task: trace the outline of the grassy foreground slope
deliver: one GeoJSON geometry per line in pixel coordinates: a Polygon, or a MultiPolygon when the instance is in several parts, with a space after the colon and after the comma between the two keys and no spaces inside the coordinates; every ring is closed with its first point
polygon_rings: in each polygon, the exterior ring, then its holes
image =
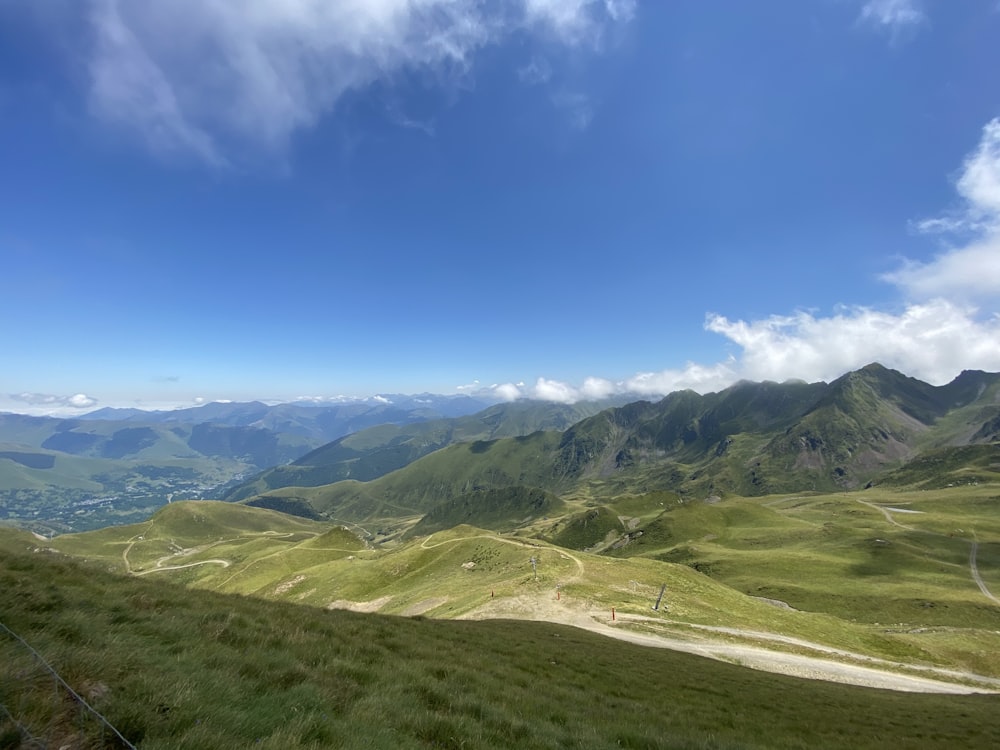
{"type": "MultiPolygon", "coordinates": [[[[875,748],[996,747],[1000,742],[1000,699],[989,695],[951,696],[895,693],[773,675],[684,654],[621,643],[557,624],[502,621],[453,622],[334,611],[188,589],[151,577],[125,577],[47,555],[0,553],[0,620],[28,641],[132,742],[147,750],[186,748],[302,748],[355,747],[396,748],[603,748],[875,748]]],[[[0,676],[0,701],[53,746],[80,733],[74,712],[52,700],[52,678],[37,677],[12,639],[0,638],[4,663],[13,666],[0,676]]],[[[10,721],[3,719],[0,732],[14,748],[18,738],[10,721]]],[[[99,747],[97,738],[75,746],[99,747]]]]}

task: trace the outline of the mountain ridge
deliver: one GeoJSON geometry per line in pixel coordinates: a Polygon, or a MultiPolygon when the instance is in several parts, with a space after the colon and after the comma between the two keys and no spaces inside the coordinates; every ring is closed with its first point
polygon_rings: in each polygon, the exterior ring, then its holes
{"type": "Polygon", "coordinates": [[[680,390],[657,402],[639,401],[602,411],[558,432],[447,446],[370,482],[346,482],[310,487],[284,487],[244,501],[253,504],[265,496],[298,498],[320,513],[344,514],[355,521],[390,510],[421,515],[468,492],[521,485],[549,492],[606,495],[630,491],[673,490],[691,498],[727,493],[751,496],[780,492],[858,488],[929,450],[994,441],[1000,416],[1000,374],[969,371],[944,386],[932,386],[874,363],[828,383],[738,383],[722,391],[703,395],[680,390]]]}

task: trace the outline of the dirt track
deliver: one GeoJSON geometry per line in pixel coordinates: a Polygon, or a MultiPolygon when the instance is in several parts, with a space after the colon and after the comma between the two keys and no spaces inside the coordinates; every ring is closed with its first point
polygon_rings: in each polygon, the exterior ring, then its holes
{"type": "Polygon", "coordinates": [[[612,623],[611,613],[580,609],[543,593],[537,596],[527,595],[491,601],[465,615],[462,619],[484,619],[505,618],[535,620],[569,625],[607,636],[649,647],[667,648],[739,664],[750,668],[794,676],[897,691],[960,694],[980,692],[1000,692],[1000,680],[964,673],[898,664],[799,640],[735,629],[723,629],[713,637],[711,628],[702,629],[705,634],[661,635],[637,631],[629,628],[651,618],[622,614],[612,623]],[[831,654],[851,661],[843,661],[776,650],[757,645],[736,644],[721,639],[725,635],[780,642],[831,654]],[[940,679],[900,673],[889,668],[921,670],[940,679]],[[975,687],[946,680],[961,680],[976,683],[975,687]]]}

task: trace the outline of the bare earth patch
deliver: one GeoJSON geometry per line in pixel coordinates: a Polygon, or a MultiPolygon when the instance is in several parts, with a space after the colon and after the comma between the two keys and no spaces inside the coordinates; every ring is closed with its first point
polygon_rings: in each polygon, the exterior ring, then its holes
{"type": "Polygon", "coordinates": [[[400,614],[404,616],[416,616],[442,605],[448,601],[448,597],[436,597],[423,600],[412,605],[403,610],[400,614]]]}
{"type": "Polygon", "coordinates": [[[385,596],[374,600],[363,601],[337,600],[329,603],[326,607],[328,609],[339,609],[369,613],[378,611],[394,597],[390,596],[385,596]]]}
{"type": "Polygon", "coordinates": [[[302,575],[296,575],[293,579],[279,584],[274,590],[273,595],[279,595],[284,594],[303,581],[306,580],[306,576],[302,575]]]}

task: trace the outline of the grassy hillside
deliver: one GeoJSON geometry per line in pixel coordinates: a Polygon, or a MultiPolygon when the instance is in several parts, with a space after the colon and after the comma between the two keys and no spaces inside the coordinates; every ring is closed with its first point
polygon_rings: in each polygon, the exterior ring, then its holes
{"type": "Polygon", "coordinates": [[[404,468],[369,482],[345,481],[319,487],[291,487],[274,490],[260,497],[273,498],[297,498],[305,501],[316,511],[332,519],[357,521],[422,515],[435,506],[474,491],[522,486],[535,487],[552,491],[565,490],[569,485],[567,479],[557,474],[548,459],[558,447],[560,432],[539,432],[526,436],[453,445],[423,457],[404,468]]]}
{"type": "Polygon", "coordinates": [[[970,537],[948,537],[947,529],[958,522],[977,535],[979,570],[985,585],[1000,589],[1000,516],[990,500],[993,494],[926,497],[919,527],[897,529],[885,519],[883,507],[827,496],[726,501],[681,505],[675,496],[622,497],[616,505],[591,509],[571,503],[559,520],[541,518],[515,536],[504,536],[465,525],[383,547],[361,541],[372,529],[333,526],[240,505],[209,502],[171,504],[146,523],[60,537],[48,542],[20,537],[21,550],[48,549],[89,561],[111,571],[182,583],[190,587],[333,608],[449,618],[514,616],[588,623],[604,621],[612,606],[643,630],[690,638],[691,628],[731,628],[728,637],[747,642],[789,637],[882,659],[951,668],[1000,677],[1000,608],[977,588],[969,568],[970,537]],[[662,584],[669,587],[663,610],[654,614],[650,608],[662,584]],[[583,553],[551,543],[578,544],[582,541],[606,554],[583,553]],[[608,544],[608,531],[626,545],[608,544]]]}
{"type": "MultiPolygon", "coordinates": [[[[125,578],[38,554],[14,555],[0,552],[0,620],[24,638],[131,741],[147,750],[187,748],[457,747],[810,748],[911,748],[996,747],[1000,741],[1000,720],[995,695],[949,696],[896,693],[779,676],[662,649],[647,649],[560,625],[504,621],[450,622],[333,611],[187,589],[149,578],[125,578]]],[[[13,666],[0,677],[0,699],[34,735],[51,743],[98,747],[98,730],[67,703],[53,698],[53,684],[11,639],[0,637],[4,663],[13,666]]],[[[18,730],[4,717],[0,729],[6,747],[18,747],[18,730]]]]}
{"type": "Polygon", "coordinates": [[[514,486],[497,489],[486,489],[464,494],[434,507],[409,531],[409,535],[426,535],[464,524],[473,524],[499,532],[512,531],[533,521],[556,515],[561,515],[565,510],[565,503],[554,495],[543,490],[520,486],[514,486]]]}
{"type": "Polygon", "coordinates": [[[992,425],[1000,419],[1000,374],[965,373],[948,386],[931,386],[878,365],[870,365],[830,383],[739,383],[719,393],[677,392],[654,404],[642,401],[602,411],[564,430],[496,440],[482,440],[439,450],[372,482],[339,482],[317,487],[285,487],[265,492],[266,497],[292,499],[327,517],[354,520],[420,515],[441,502],[451,502],[472,491],[532,486],[564,496],[583,495],[608,500],[619,495],[671,490],[690,500],[725,495],[760,496],[782,492],[827,491],[858,488],[925,455],[955,448],[954,441],[972,442],[985,462],[1000,449],[993,439],[992,425]]]}
{"type": "Polygon", "coordinates": [[[612,556],[638,557],[684,564],[747,594],[784,602],[797,610],[828,613],[849,622],[868,623],[928,650],[953,649],[964,651],[966,667],[995,669],[987,647],[1000,623],[1000,579],[1000,484],[937,490],[871,490],[861,493],[815,494],[677,504],[622,537],[622,544],[606,551],[612,556]],[[981,590],[974,577],[973,563],[989,594],[981,590]]]}
{"type": "Polygon", "coordinates": [[[386,424],[364,429],[316,449],[286,466],[274,467],[231,489],[222,499],[236,501],[288,486],[312,487],[344,480],[370,481],[403,467],[424,456],[452,444],[526,435],[541,430],[562,430],[592,414],[621,402],[619,399],[562,404],[524,400],[496,405],[472,415],[403,425],[386,424]]]}

